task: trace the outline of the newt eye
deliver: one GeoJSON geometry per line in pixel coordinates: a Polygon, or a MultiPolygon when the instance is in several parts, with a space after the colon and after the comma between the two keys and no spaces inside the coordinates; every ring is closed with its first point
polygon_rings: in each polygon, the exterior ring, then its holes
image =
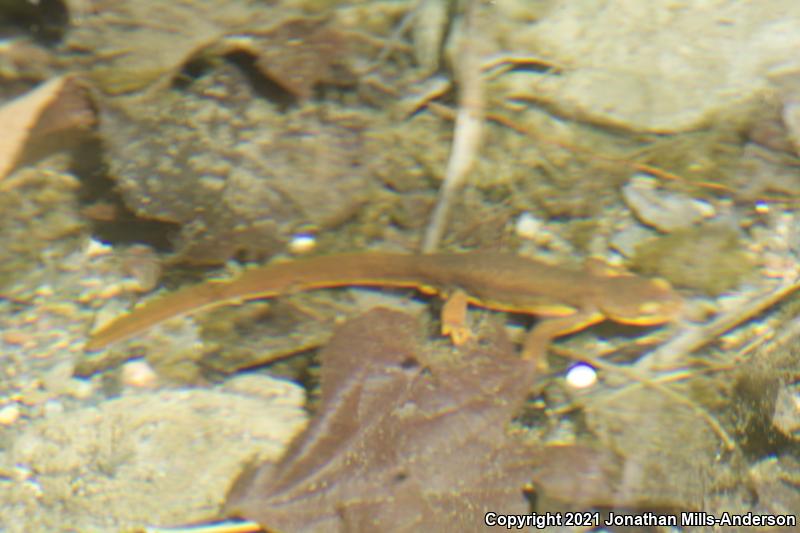
{"type": "Polygon", "coordinates": [[[650,280],[656,289],[667,291],[671,291],[672,287],[669,282],[665,279],[661,278],[654,278],[650,280]]]}
{"type": "Polygon", "coordinates": [[[657,302],[648,302],[641,304],[638,308],[640,314],[645,315],[651,315],[656,314],[662,311],[662,305],[657,302]]]}

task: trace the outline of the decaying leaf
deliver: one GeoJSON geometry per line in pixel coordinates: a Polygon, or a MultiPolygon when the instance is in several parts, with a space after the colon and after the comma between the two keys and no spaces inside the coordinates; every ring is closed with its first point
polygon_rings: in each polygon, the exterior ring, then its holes
{"type": "Polygon", "coordinates": [[[530,473],[531,450],[506,434],[506,426],[523,401],[533,379],[532,366],[514,356],[509,342],[499,336],[485,347],[463,352],[457,360],[423,365],[416,340],[420,333],[412,317],[380,308],[344,325],[323,352],[321,412],[280,463],[262,465],[240,476],[228,499],[228,514],[254,520],[271,530],[286,531],[445,530],[482,531],[484,513],[490,510],[507,513],[527,513],[529,508],[522,491],[530,473]]]}
{"type": "Polygon", "coordinates": [[[315,85],[320,81],[333,81],[335,64],[341,62],[342,48],[345,44],[341,34],[325,21],[321,20],[298,18],[287,22],[261,35],[256,35],[252,47],[246,47],[257,57],[256,66],[266,75],[302,101],[309,98],[315,85]]]}
{"type": "Polygon", "coordinates": [[[87,130],[95,124],[96,116],[87,89],[73,77],[63,76],[52,80],[39,86],[34,90],[7,103],[0,108],[0,123],[3,127],[0,131],[0,180],[22,163],[32,161],[54,151],[71,145],[75,140],[74,132],[87,130]]]}
{"type": "Polygon", "coordinates": [[[90,10],[84,9],[79,1],[69,2],[73,19],[79,22],[69,36],[68,48],[88,53],[88,70],[92,79],[103,92],[113,95],[136,92],[159,82],[163,86],[192,58],[199,55],[222,55],[239,49],[255,56],[257,68],[300,100],[308,98],[314,85],[320,81],[334,79],[332,65],[344,63],[342,34],[323,18],[306,16],[294,9],[251,0],[197,0],[193,2],[177,2],[166,0],[132,1],[102,0],[90,10]]]}
{"type": "Polygon", "coordinates": [[[164,0],[138,1],[103,0],[92,2],[90,8],[81,0],[70,0],[67,4],[74,25],[68,36],[66,47],[80,52],[88,57],[87,69],[92,80],[99,88],[109,94],[121,94],[139,90],[172,74],[196,52],[218,41],[228,30],[269,20],[271,8],[248,0],[177,2],[164,0]]]}

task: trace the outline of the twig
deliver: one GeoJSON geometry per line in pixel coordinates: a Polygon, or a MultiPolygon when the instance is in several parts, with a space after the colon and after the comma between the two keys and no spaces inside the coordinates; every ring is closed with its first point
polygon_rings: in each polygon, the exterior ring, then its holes
{"type": "MultiPolygon", "coordinates": [[[[691,327],[685,332],[642,357],[632,367],[625,367],[606,362],[600,359],[576,354],[562,348],[550,347],[555,351],[572,359],[585,361],[598,368],[619,373],[633,381],[635,385],[651,388],[690,408],[699,418],[703,419],[722,441],[728,450],[735,450],[735,442],[713,415],[696,403],[669,388],[666,383],[680,381],[687,379],[696,372],[683,368],[676,368],[677,364],[689,354],[717,338],[724,333],[763,312],[800,288],[800,278],[784,283],[764,294],[729,312],[723,314],[709,324],[691,327]]],[[[629,385],[605,396],[607,400],[631,390],[629,385]]],[[[800,321],[795,322],[783,339],[800,330],[800,321]]]]}
{"type": "Polygon", "coordinates": [[[686,326],[686,331],[639,359],[635,365],[638,371],[643,375],[651,374],[659,369],[668,369],[675,366],[687,355],[717,338],[726,332],[766,310],[800,288],[800,278],[783,283],[776,288],[720,316],[709,324],[698,326],[686,326]]]}
{"type": "MultiPolygon", "coordinates": [[[[635,369],[606,362],[598,358],[588,357],[581,357],[592,366],[611,372],[616,372],[620,374],[642,386],[650,388],[670,398],[675,402],[689,408],[696,416],[704,421],[717,435],[724,444],[727,450],[732,452],[736,447],[736,443],[715,417],[697,403],[673,390],[659,380],[639,375],[635,369]]],[[[677,375],[684,379],[690,377],[689,373],[681,372],[677,375]]],[[[668,381],[677,381],[676,376],[668,375],[668,381]]]]}
{"type": "Polygon", "coordinates": [[[455,122],[453,142],[443,185],[440,189],[437,203],[423,239],[422,249],[423,253],[432,253],[437,249],[442,238],[453,201],[474,161],[474,157],[482,136],[484,106],[483,83],[477,45],[480,39],[477,34],[478,1],[468,0],[465,15],[465,21],[457,69],[457,75],[459,79],[459,107],[455,122]]]}
{"type": "Polygon", "coordinates": [[[402,46],[400,39],[403,34],[409,29],[414,20],[416,12],[423,0],[420,0],[415,7],[409,10],[403,17],[400,23],[385,42],[383,47],[375,60],[362,74],[372,70],[379,65],[385,62],[397,48],[402,46]]]}

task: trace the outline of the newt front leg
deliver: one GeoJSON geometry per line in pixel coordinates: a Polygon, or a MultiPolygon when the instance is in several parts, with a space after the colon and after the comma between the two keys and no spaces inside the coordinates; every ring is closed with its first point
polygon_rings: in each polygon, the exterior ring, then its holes
{"type": "MultiPolygon", "coordinates": [[[[523,343],[522,352],[522,358],[533,361],[540,373],[547,373],[549,369],[547,357],[547,350],[553,340],[559,337],[580,331],[605,320],[606,316],[600,312],[595,310],[579,311],[569,315],[557,317],[541,318],[528,332],[523,343]]],[[[443,335],[449,336],[455,346],[461,346],[470,340],[472,334],[466,324],[469,298],[463,290],[458,289],[447,298],[441,312],[441,331],[443,335]]]]}
{"type": "Polygon", "coordinates": [[[441,331],[442,335],[449,336],[452,342],[455,346],[460,346],[466,343],[472,337],[471,332],[466,324],[468,304],[469,300],[467,294],[462,290],[458,289],[448,297],[442,309],[440,317],[441,321],[441,331]]]}

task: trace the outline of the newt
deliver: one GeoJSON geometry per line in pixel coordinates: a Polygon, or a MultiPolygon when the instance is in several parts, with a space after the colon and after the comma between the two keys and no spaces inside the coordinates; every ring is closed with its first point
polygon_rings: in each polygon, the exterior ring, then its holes
{"type": "Polygon", "coordinates": [[[506,253],[474,251],[463,253],[441,253],[425,255],[367,252],[326,255],[284,262],[276,262],[247,270],[231,280],[210,280],[149,300],[93,332],[86,346],[89,351],[99,350],[115,342],[129,338],[168,319],[218,306],[324,288],[352,286],[409,287],[427,294],[437,294],[446,299],[442,312],[442,333],[451,337],[455,345],[468,341],[469,332],[464,323],[468,304],[501,311],[536,315],[539,319],[527,335],[523,345],[523,356],[544,364],[547,347],[553,339],[578,331],[605,320],[626,324],[645,326],[665,324],[675,318],[681,309],[682,299],[666,280],[641,277],[597,260],[589,260],[582,269],[569,269],[506,253]]]}

